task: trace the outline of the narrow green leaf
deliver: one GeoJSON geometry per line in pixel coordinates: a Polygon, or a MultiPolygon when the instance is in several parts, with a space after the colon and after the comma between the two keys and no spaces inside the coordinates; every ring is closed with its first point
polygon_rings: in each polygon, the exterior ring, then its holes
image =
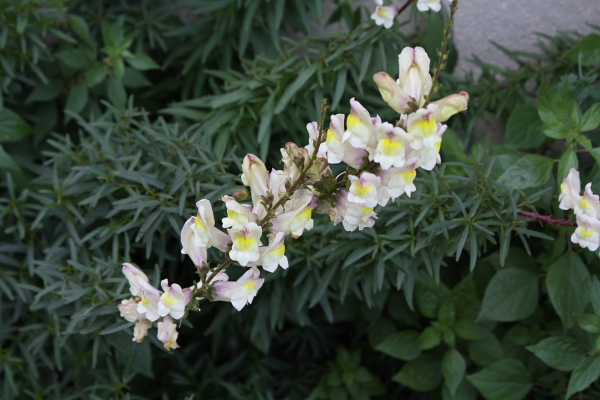
{"type": "Polygon", "coordinates": [[[317,65],[312,65],[303,71],[297,78],[285,91],[279,100],[275,108],[274,113],[277,114],[281,112],[285,109],[292,98],[306,83],[313,75],[317,69],[317,65]]]}

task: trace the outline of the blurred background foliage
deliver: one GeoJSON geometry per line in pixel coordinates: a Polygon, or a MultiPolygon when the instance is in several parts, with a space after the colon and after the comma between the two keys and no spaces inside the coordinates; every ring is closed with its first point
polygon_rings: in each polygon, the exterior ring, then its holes
{"type": "Polygon", "coordinates": [[[579,166],[583,181],[600,188],[600,156],[597,124],[599,35],[580,38],[572,33],[540,38],[540,50],[530,54],[504,49],[520,67],[502,71],[475,58],[483,74],[455,77],[456,49],[441,76],[441,96],[467,89],[471,97],[468,111],[451,119],[442,147],[443,164],[430,173],[418,172],[416,193],[381,210],[375,228],[349,234],[321,217],[313,230],[287,245],[290,268],[269,274],[253,305],[238,313],[229,304],[209,303],[183,323],[179,339],[182,348],[168,354],[152,332],[141,346],[131,342],[132,325],[118,316],[116,302],[130,295],[120,265],[128,260],[147,272],[156,286],[161,278],[190,286],[194,268],[180,253],[179,231],[201,197],[213,200],[242,188],[239,163],[248,151],[264,157],[268,166],[279,167],[279,148],[286,142],[307,143],[305,124],[318,118],[322,98],[328,97],[331,113],[347,112],[351,96],[387,121],[398,118],[381,98],[370,76],[379,71],[397,74],[397,55],[404,46],[424,46],[434,61],[443,33],[444,14],[410,14],[415,23],[386,30],[371,24],[368,10],[349,0],[337,0],[327,21],[322,0],[47,1],[5,1],[0,6],[0,226],[0,371],[3,399],[192,399],[390,399],[547,399],[586,389],[579,398],[596,399],[600,395],[599,372],[600,290],[598,257],[569,243],[573,228],[534,224],[518,213],[523,210],[568,218],[556,205],[558,180],[568,168],[579,166]],[[562,143],[560,127],[548,127],[543,102],[537,100],[542,81],[549,85],[544,99],[560,97],[569,111],[568,140],[562,143]],[[500,144],[491,145],[486,126],[479,123],[488,112],[507,122],[500,144]]]}

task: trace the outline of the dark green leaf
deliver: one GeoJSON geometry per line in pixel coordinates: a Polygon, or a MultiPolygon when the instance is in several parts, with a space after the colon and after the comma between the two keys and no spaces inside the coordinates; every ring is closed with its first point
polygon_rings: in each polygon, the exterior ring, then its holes
{"type": "Polygon", "coordinates": [[[593,130],[600,126],[600,103],[596,103],[586,111],[582,118],[582,122],[581,131],[583,132],[593,130]]]}
{"type": "MultiPolygon", "coordinates": [[[[529,104],[522,104],[515,107],[508,120],[506,128],[505,144],[520,149],[534,148],[540,146],[547,138],[540,133],[540,126],[543,124],[539,117],[536,107],[529,104]]],[[[444,140],[447,138],[444,135],[444,140]]]]}
{"type": "Polygon", "coordinates": [[[541,126],[540,128],[545,135],[552,138],[557,139],[564,139],[569,132],[567,128],[563,123],[559,122],[549,123],[541,126]]]}
{"type": "Polygon", "coordinates": [[[442,360],[442,373],[445,385],[449,390],[452,396],[454,396],[465,375],[466,369],[466,362],[464,358],[457,349],[452,348],[447,350],[442,360]]]}
{"type": "Polygon", "coordinates": [[[566,336],[555,336],[547,338],[532,346],[528,346],[527,349],[532,352],[546,364],[551,367],[566,372],[573,370],[581,361],[585,356],[585,350],[581,344],[574,338],[566,336]]]}
{"type": "Polygon", "coordinates": [[[475,374],[466,377],[479,391],[487,400],[520,400],[524,398],[534,385],[530,374],[526,367],[519,361],[515,359],[505,359],[495,363],[475,374]]]}
{"type": "Polygon", "coordinates": [[[478,318],[482,318],[495,321],[510,322],[520,320],[525,318],[532,314],[537,305],[539,295],[538,292],[538,278],[533,274],[524,270],[513,268],[507,268],[497,272],[490,282],[486,289],[480,313],[478,318]]]}
{"type": "Polygon", "coordinates": [[[8,108],[4,107],[0,112],[0,143],[19,140],[33,133],[33,130],[30,125],[25,122],[20,116],[8,108]]]}
{"type": "Polygon", "coordinates": [[[572,395],[585,389],[600,377],[600,356],[596,355],[597,356],[588,357],[581,361],[581,363],[576,367],[571,376],[569,383],[566,399],[570,398],[572,395]]]}
{"type": "Polygon", "coordinates": [[[86,76],[84,82],[85,86],[92,86],[102,81],[105,77],[107,73],[108,68],[105,62],[98,61],[91,67],[86,76]]]}
{"type": "Polygon", "coordinates": [[[567,176],[572,168],[578,171],[578,161],[576,152],[572,149],[568,149],[562,156],[558,166],[558,171],[557,178],[559,186],[567,176]]]}
{"type": "Polygon", "coordinates": [[[547,157],[536,155],[526,155],[520,159],[506,170],[497,180],[511,188],[522,190],[526,188],[543,186],[549,180],[553,166],[553,160],[547,157]]]}
{"type": "Polygon", "coordinates": [[[586,331],[592,333],[600,333],[600,317],[593,314],[575,314],[575,318],[580,327],[586,331]]]}
{"type": "Polygon", "coordinates": [[[109,99],[116,107],[122,109],[125,107],[126,99],[127,94],[120,80],[115,77],[111,77],[108,81],[107,91],[109,99]]]}
{"type": "Polygon", "coordinates": [[[160,69],[160,66],[146,54],[139,53],[137,54],[131,54],[130,56],[124,57],[127,63],[134,69],[143,71],[147,70],[156,69],[160,69]]]}
{"type": "Polygon", "coordinates": [[[538,98],[537,110],[541,119],[545,124],[559,123],[564,124],[567,122],[568,114],[568,109],[566,103],[558,94],[554,92],[542,81],[538,98]]]}
{"type": "Polygon", "coordinates": [[[570,50],[564,56],[575,62],[581,61],[581,64],[585,66],[592,66],[600,64],[600,34],[593,33],[583,38],[570,50]]]}
{"type": "Polygon", "coordinates": [[[440,360],[435,356],[428,354],[424,354],[416,359],[409,362],[391,379],[406,386],[416,391],[430,391],[436,388],[441,383],[442,379],[440,360]]]}
{"type": "Polygon", "coordinates": [[[579,314],[583,312],[590,299],[590,288],[591,276],[585,265],[576,253],[572,252],[567,252],[550,267],[546,279],[546,283],[550,299],[555,309],[562,321],[565,329],[570,329],[575,323],[575,314],[579,314]]]}
{"type": "Polygon", "coordinates": [[[418,347],[422,350],[428,350],[438,346],[441,342],[441,331],[433,326],[429,326],[423,331],[419,337],[418,342],[418,347]]]}
{"type": "Polygon", "coordinates": [[[377,346],[376,349],[393,357],[407,361],[415,360],[421,353],[421,350],[418,348],[418,344],[420,333],[414,330],[408,330],[406,331],[396,333],[390,336],[377,346]]]}
{"type": "Polygon", "coordinates": [[[305,84],[313,75],[317,69],[317,65],[313,65],[304,70],[290,86],[288,86],[276,105],[274,113],[277,114],[285,109],[292,98],[305,84]]]}

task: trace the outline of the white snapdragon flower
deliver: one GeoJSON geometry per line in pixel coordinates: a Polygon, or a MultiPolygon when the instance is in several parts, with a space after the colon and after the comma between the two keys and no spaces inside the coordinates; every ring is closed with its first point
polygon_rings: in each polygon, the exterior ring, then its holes
{"type": "Polygon", "coordinates": [[[404,194],[410,197],[412,192],[416,191],[416,187],[414,184],[414,180],[416,176],[415,164],[413,163],[401,168],[392,168],[388,170],[382,171],[378,174],[382,181],[378,191],[378,203],[384,207],[390,199],[394,200],[404,194]]]}
{"type": "Polygon", "coordinates": [[[344,142],[349,141],[351,145],[357,148],[366,148],[374,139],[374,127],[369,112],[353,97],[350,101],[351,111],[347,118],[347,127],[342,140],[344,142]]]}
{"type": "Polygon", "coordinates": [[[178,333],[176,329],[177,325],[173,323],[170,317],[166,316],[163,321],[159,322],[157,326],[158,328],[157,337],[163,344],[165,349],[168,350],[179,348],[179,346],[176,341],[178,336],[178,333]]]}
{"type": "Polygon", "coordinates": [[[151,321],[155,321],[160,317],[158,313],[158,303],[162,292],[150,285],[148,278],[144,273],[129,263],[125,263],[123,266],[123,273],[127,278],[131,286],[130,290],[133,295],[141,297],[141,299],[137,304],[136,311],[147,319],[151,321]]]}
{"type": "Polygon", "coordinates": [[[428,95],[432,87],[432,79],[429,73],[430,60],[427,54],[423,48],[419,47],[411,48],[406,46],[399,55],[399,78],[396,82],[404,92],[413,98],[418,108],[422,107],[425,102],[425,95],[428,95]]]}
{"type": "Polygon", "coordinates": [[[242,168],[243,172],[241,176],[242,182],[251,189],[251,198],[254,205],[253,212],[260,218],[262,218],[261,212],[264,208],[260,202],[261,201],[261,197],[266,195],[268,189],[266,180],[268,175],[266,167],[260,158],[252,154],[247,154],[243,161],[242,168]]]}
{"type": "Polygon", "coordinates": [[[258,260],[259,256],[259,252],[258,249],[261,244],[260,239],[262,234],[262,230],[255,222],[250,222],[243,228],[234,228],[227,230],[233,241],[232,249],[229,255],[233,261],[238,261],[240,265],[245,266],[250,262],[258,260]]]}
{"type": "Polygon", "coordinates": [[[137,308],[139,299],[124,299],[118,307],[120,312],[120,316],[130,322],[135,322],[144,318],[143,315],[137,312],[137,308]]]}
{"type": "Polygon", "coordinates": [[[596,251],[600,245],[600,221],[596,217],[592,217],[584,213],[581,213],[576,216],[578,226],[571,237],[571,241],[574,243],[578,243],[582,248],[587,248],[591,251],[596,251]]]}
{"type": "Polygon", "coordinates": [[[425,12],[431,9],[431,10],[435,12],[439,12],[441,9],[441,0],[418,0],[417,3],[417,7],[419,11],[424,12],[425,12]]]}
{"type": "Polygon", "coordinates": [[[396,127],[389,123],[386,122],[378,125],[376,133],[378,141],[376,150],[374,156],[374,161],[380,164],[382,169],[386,170],[393,166],[398,168],[404,166],[406,150],[410,141],[410,137],[402,128],[396,127]]]}
{"type": "Polygon", "coordinates": [[[330,126],[326,134],[326,140],[320,145],[319,152],[325,154],[329,164],[335,164],[339,163],[343,160],[345,153],[345,144],[342,142],[344,134],[344,114],[338,114],[330,116],[330,126]]]}
{"type": "Polygon", "coordinates": [[[446,125],[442,125],[432,118],[429,118],[436,108],[437,110],[437,105],[430,104],[426,109],[421,109],[414,113],[408,116],[408,125],[407,129],[411,139],[410,141],[410,145],[413,149],[418,150],[422,148],[434,149],[436,144],[442,142],[442,136],[446,128],[446,125]]]}
{"type": "Polygon", "coordinates": [[[347,204],[345,215],[342,223],[346,231],[353,231],[357,228],[362,231],[365,227],[370,227],[374,226],[377,215],[374,211],[372,207],[367,207],[362,204],[358,204],[349,202],[347,204]]]}
{"type": "Polygon", "coordinates": [[[285,247],[284,240],[286,235],[282,232],[278,232],[274,235],[271,235],[269,246],[260,248],[259,250],[261,257],[259,261],[265,271],[274,272],[279,265],[286,270],[289,266],[288,260],[285,254],[285,247]]]}
{"type": "Polygon", "coordinates": [[[223,196],[221,200],[226,203],[227,213],[227,217],[222,219],[223,228],[244,227],[250,222],[256,222],[257,217],[253,214],[251,210],[252,206],[238,203],[232,196],[223,196]]]}
{"type": "Polygon", "coordinates": [[[251,304],[259,289],[263,286],[264,280],[260,278],[260,272],[256,267],[252,267],[235,282],[218,282],[214,284],[214,299],[218,301],[230,301],[236,310],[240,311],[244,308],[246,304],[251,304]]]}
{"type": "Polygon", "coordinates": [[[124,263],[122,269],[123,273],[128,280],[130,285],[130,291],[133,296],[142,296],[142,288],[149,284],[149,280],[146,274],[129,263],[124,263]]]}
{"type": "Polygon", "coordinates": [[[559,209],[565,210],[574,209],[579,203],[581,199],[580,190],[581,192],[581,186],[579,173],[576,169],[572,168],[567,176],[560,185],[561,193],[559,197],[560,204],[559,205],[559,209]]]}
{"type": "Polygon", "coordinates": [[[377,203],[377,190],[382,180],[377,176],[371,173],[363,172],[360,177],[361,178],[351,175],[348,177],[351,183],[351,185],[348,194],[348,201],[351,202],[360,204],[368,208],[374,207],[377,203]]]}
{"type": "Polygon", "coordinates": [[[460,93],[447,96],[431,103],[436,106],[430,117],[440,123],[444,122],[457,113],[467,110],[468,107],[469,95],[466,91],[461,91],[460,93]]]}
{"type": "Polygon", "coordinates": [[[147,336],[149,328],[152,326],[152,322],[147,319],[143,318],[144,319],[139,320],[134,327],[134,336],[132,340],[133,341],[140,343],[142,343],[144,338],[147,336]]]}
{"type": "Polygon", "coordinates": [[[313,199],[313,194],[310,189],[296,191],[288,201],[284,204],[284,212],[271,220],[272,226],[271,230],[275,232],[282,232],[287,235],[290,234],[295,238],[301,236],[304,230],[309,230],[313,228],[314,222],[312,219],[312,212],[315,207],[313,199]]]}
{"type": "Polygon", "coordinates": [[[599,196],[594,194],[591,189],[591,183],[588,183],[585,188],[584,193],[575,207],[575,211],[576,215],[584,214],[593,218],[598,218],[600,215],[600,201],[599,196]]]}
{"type": "Polygon", "coordinates": [[[175,319],[179,319],[183,317],[186,305],[188,304],[192,297],[192,291],[188,288],[183,289],[177,284],[168,285],[168,279],[161,280],[161,286],[164,291],[160,298],[158,305],[158,312],[160,316],[164,317],[168,315],[175,319]]]}
{"type": "Polygon", "coordinates": [[[383,0],[375,0],[377,5],[375,10],[371,16],[371,19],[379,26],[383,26],[387,29],[391,28],[398,13],[398,7],[395,5],[383,6],[383,0]]]}

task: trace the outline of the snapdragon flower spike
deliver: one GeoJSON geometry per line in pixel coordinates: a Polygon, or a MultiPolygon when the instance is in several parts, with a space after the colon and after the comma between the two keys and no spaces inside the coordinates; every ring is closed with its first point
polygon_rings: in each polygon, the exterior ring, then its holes
{"type": "Polygon", "coordinates": [[[246,226],[250,222],[256,222],[257,216],[251,212],[252,206],[238,203],[232,196],[223,196],[221,200],[226,203],[227,213],[227,217],[222,219],[222,224],[223,228],[228,228],[237,227],[241,228],[246,226]]]}
{"type": "Polygon", "coordinates": [[[348,201],[363,205],[364,207],[371,208],[377,204],[377,191],[378,187],[381,183],[381,178],[373,174],[367,172],[363,172],[360,177],[361,178],[352,175],[348,176],[351,183],[348,194],[348,201]]]}
{"type": "Polygon", "coordinates": [[[169,350],[179,348],[179,346],[176,341],[178,336],[178,333],[176,329],[177,325],[173,323],[170,317],[166,316],[163,320],[157,324],[158,330],[157,337],[163,344],[165,349],[169,351],[169,350]]]}
{"type": "Polygon", "coordinates": [[[369,112],[353,97],[350,101],[351,111],[347,118],[347,127],[342,140],[344,142],[349,141],[351,145],[357,148],[366,148],[373,136],[374,129],[369,112]]]}
{"type": "Polygon", "coordinates": [[[160,298],[158,305],[158,312],[160,316],[164,317],[168,315],[175,319],[181,319],[185,313],[185,308],[191,299],[192,297],[192,291],[188,288],[182,289],[179,284],[168,285],[168,279],[161,280],[161,286],[164,291],[160,298]]]}
{"type": "Polygon", "coordinates": [[[398,7],[395,5],[383,6],[383,0],[375,0],[377,5],[375,10],[370,18],[375,22],[377,26],[384,26],[384,28],[388,29],[392,27],[394,22],[395,17],[398,15],[398,7]]]}
{"type": "Polygon", "coordinates": [[[260,278],[260,272],[256,267],[252,267],[235,282],[216,282],[214,285],[214,291],[213,296],[216,301],[230,301],[236,310],[240,311],[244,308],[246,304],[251,304],[259,289],[263,286],[264,280],[260,278]]]}
{"type": "Polygon", "coordinates": [[[378,141],[376,150],[373,158],[375,162],[379,163],[382,169],[386,170],[393,166],[399,168],[405,165],[406,159],[405,160],[406,149],[408,146],[411,138],[402,128],[396,127],[389,123],[385,122],[378,125],[376,132],[378,141]]]}
{"type": "Polygon", "coordinates": [[[576,169],[572,168],[567,176],[563,181],[560,186],[561,193],[559,197],[560,202],[559,207],[560,209],[565,210],[574,209],[579,203],[581,199],[581,186],[579,173],[576,169]]]}
{"type": "Polygon", "coordinates": [[[418,0],[417,3],[417,7],[419,11],[424,12],[431,10],[435,12],[439,12],[441,9],[441,0],[418,0]]]}
{"type": "Polygon", "coordinates": [[[584,193],[575,207],[575,212],[577,215],[584,214],[593,218],[598,218],[600,215],[600,201],[599,196],[594,194],[591,189],[591,183],[588,183],[585,188],[584,193]]]}
{"type": "Polygon", "coordinates": [[[399,55],[399,78],[396,82],[404,92],[413,98],[418,108],[422,107],[425,102],[425,95],[428,95],[432,87],[432,79],[429,73],[430,60],[427,54],[423,48],[419,47],[411,48],[406,46],[399,55]]]}
{"type": "Polygon", "coordinates": [[[229,255],[232,260],[237,261],[240,265],[244,266],[248,265],[249,262],[258,260],[259,256],[259,252],[258,249],[261,244],[260,239],[262,234],[262,230],[255,222],[250,222],[243,228],[234,228],[227,230],[233,241],[232,248],[229,255]]]}
{"type": "Polygon", "coordinates": [[[282,231],[275,234],[276,235],[271,234],[271,239],[268,246],[260,248],[261,257],[259,260],[264,270],[274,273],[278,266],[280,266],[286,270],[289,266],[288,260],[285,254],[285,245],[284,243],[285,235],[282,231]]]}
{"type": "Polygon", "coordinates": [[[600,245],[600,221],[596,217],[592,217],[584,213],[576,215],[577,224],[578,226],[571,237],[571,242],[579,244],[582,248],[587,248],[591,251],[596,251],[600,245]]]}

